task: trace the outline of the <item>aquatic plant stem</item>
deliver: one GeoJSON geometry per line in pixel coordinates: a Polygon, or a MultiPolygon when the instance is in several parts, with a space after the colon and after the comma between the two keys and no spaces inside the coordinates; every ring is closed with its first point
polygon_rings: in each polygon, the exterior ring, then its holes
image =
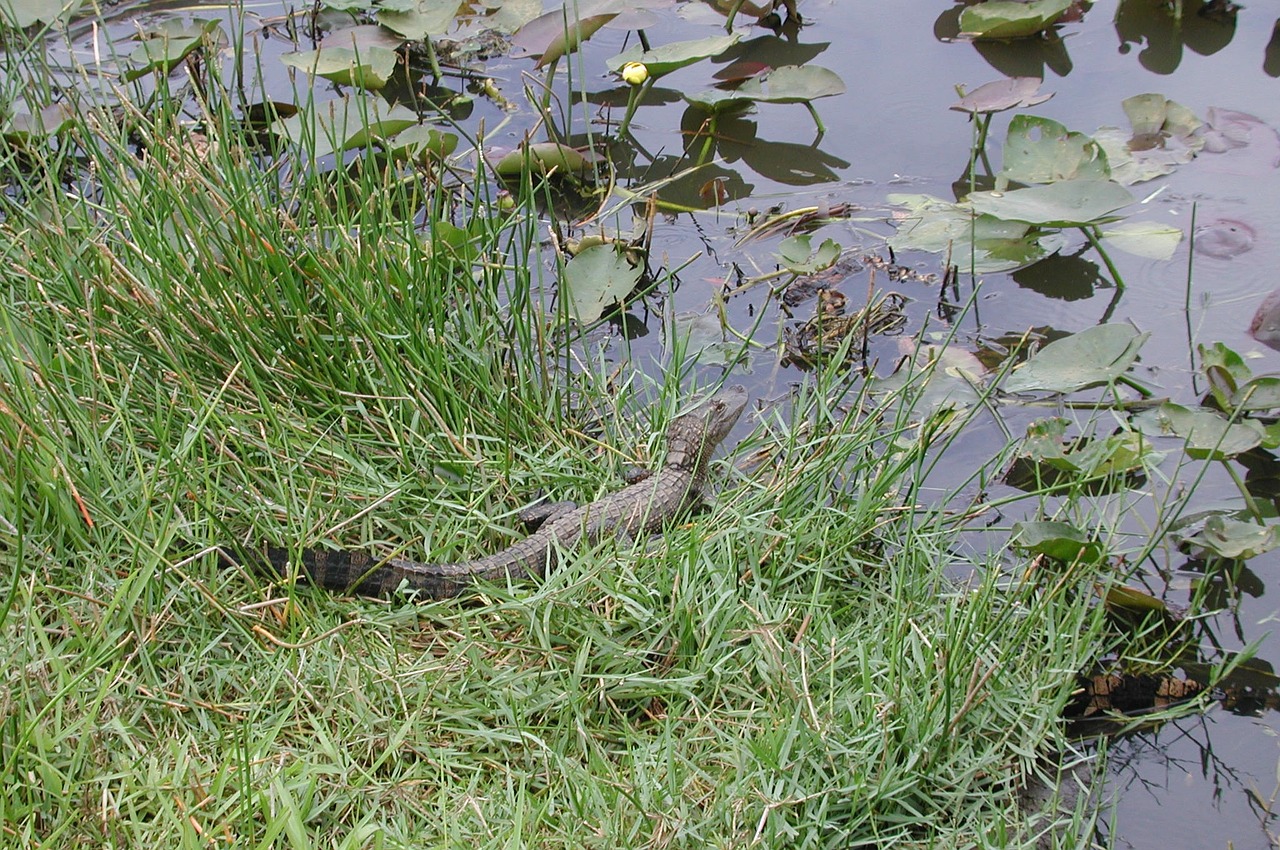
{"type": "Polygon", "coordinates": [[[638,86],[631,86],[626,112],[618,128],[618,134],[623,135],[629,134],[629,126],[637,108],[652,87],[656,78],[651,76],[638,86]]]}
{"type": "Polygon", "coordinates": [[[1125,286],[1123,279],[1115,265],[1102,245],[1096,231],[1096,227],[1090,226],[1083,226],[1079,228],[1084,234],[1092,247],[1097,251],[1107,268],[1117,288],[1123,290],[1125,286]]]}

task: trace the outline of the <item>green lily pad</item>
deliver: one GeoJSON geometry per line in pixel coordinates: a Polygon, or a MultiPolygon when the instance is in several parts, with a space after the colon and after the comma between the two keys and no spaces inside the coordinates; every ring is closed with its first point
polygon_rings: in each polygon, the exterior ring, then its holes
{"type": "Polygon", "coordinates": [[[948,255],[964,274],[983,274],[1016,270],[1032,264],[1054,253],[1067,243],[1060,233],[1039,231],[1024,223],[1003,220],[987,215],[976,215],[971,206],[965,203],[957,204],[927,195],[890,194],[887,199],[890,204],[907,208],[904,213],[894,216],[898,231],[887,241],[895,251],[916,250],[948,255]]]}
{"type": "Polygon", "coordinates": [[[631,62],[638,62],[646,66],[650,78],[657,78],[705,59],[719,56],[740,40],[740,34],[733,34],[672,43],[647,51],[639,44],[607,60],[605,65],[611,73],[618,73],[623,66],[631,62]]]}
{"type": "Polygon", "coordinates": [[[758,102],[781,103],[806,103],[816,99],[843,94],[847,91],[846,83],[834,72],[819,66],[792,66],[779,67],[765,75],[749,80],[736,90],[735,94],[758,102]]]}
{"type": "Polygon", "coordinates": [[[988,0],[965,8],[961,13],[959,21],[961,35],[979,40],[992,39],[1010,39],[1031,36],[1042,32],[1053,23],[1070,7],[1072,0],[1034,0],[1030,2],[1015,2],[1011,0],[988,0]]]}
{"type": "Polygon", "coordinates": [[[223,44],[226,40],[219,21],[198,19],[186,24],[174,18],[162,22],[154,29],[143,32],[139,37],[143,40],[132,52],[128,58],[129,67],[124,70],[122,76],[128,82],[154,72],[165,74],[203,44],[208,37],[212,43],[223,44]]]}
{"type": "Polygon", "coordinates": [[[742,343],[727,333],[722,317],[717,312],[707,313],[678,313],[673,317],[677,336],[683,342],[678,350],[683,354],[686,362],[695,362],[700,366],[728,366],[742,353],[742,343]]]}
{"type": "Polygon", "coordinates": [[[1114,212],[1134,202],[1132,195],[1122,186],[1109,180],[1091,179],[1069,180],[1005,192],[981,192],[971,194],[968,199],[976,211],[1002,219],[1049,227],[1079,227],[1103,224],[1118,219],[1114,212]]]}
{"type": "Polygon", "coordinates": [[[564,174],[580,173],[588,169],[591,163],[582,153],[571,147],[553,142],[543,142],[520,147],[501,158],[494,168],[495,174],[506,179],[519,176],[527,168],[540,175],[546,175],[554,172],[564,174]]]}
{"type": "Polygon", "coordinates": [[[395,50],[376,46],[367,46],[359,49],[344,47],[322,47],[316,50],[291,53],[280,56],[284,63],[314,76],[319,76],[341,84],[352,85],[371,90],[381,89],[394,72],[398,56],[395,50]]]}
{"type": "Polygon", "coordinates": [[[1115,227],[1103,230],[1101,236],[1106,243],[1132,254],[1150,259],[1167,260],[1171,258],[1181,241],[1183,234],[1182,230],[1176,227],[1146,222],[1126,222],[1115,227]]]}
{"type": "Polygon", "coordinates": [[[777,253],[782,266],[794,274],[812,274],[830,267],[838,260],[841,252],[841,246],[832,239],[825,239],[815,252],[812,248],[809,234],[799,234],[785,239],[779,244],[777,253]]]}
{"type": "Polygon", "coordinates": [[[444,159],[455,151],[460,140],[456,133],[443,132],[427,125],[416,125],[401,132],[381,144],[383,149],[395,159],[403,161],[412,161],[422,165],[444,159]]]}
{"type": "Polygon", "coordinates": [[[341,151],[364,147],[375,141],[385,140],[419,123],[418,115],[401,105],[390,106],[383,100],[364,95],[316,104],[310,108],[275,122],[271,126],[272,132],[296,144],[303,145],[317,158],[341,151]]]}
{"type": "Polygon", "coordinates": [[[1186,542],[1222,558],[1237,559],[1248,559],[1276,548],[1280,543],[1280,527],[1260,525],[1254,522],[1237,520],[1227,516],[1216,514],[1207,518],[1200,533],[1182,539],[1186,542]]]}
{"type": "Polygon", "coordinates": [[[611,242],[585,248],[570,260],[565,266],[561,292],[567,299],[567,314],[581,325],[592,324],[602,316],[606,308],[621,305],[638,284],[643,272],[642,265],[633,265],[625,252],[611,242]]]}
{"type": "Polygon", "coordinates": [[[1056,521],[1025,521],[1016,523],[1013,528],[1012,545],[1064,563],[1086,562],[1096,563],[1104,559],[1105,551],[1100,543],[1090,539],[1083,531],[1068,523],[1056,521]]]}
{"type": "Polygon", "coordinates": [[[396,0],[381,0],[376,17],[379,23],[413,41],[419,41],[448,32],[456,18],[462,0],[396,0]]]}
{"type": "Polygon", "coordinates": [[[1083,134],[1070,131],[1063,125],[1050,119],[1022,114],[1014,116],[1010,124],[1003,150],[1003,168],[999,175],[1004,181],[1000,188],[1009,181],[1036,184],[1045,184],[1059,181],[1081,179],[1106,181],[1110,175],[1105,153],[1093,139],[1083,134]]]}
{"type": "Polygon", "coordinates": [[[83,0],[74,0],[68,3],[61,0],[0,0],[0,30],[10,26],[20,29],[25,29],[38,22],[49,24],[68,20],[76,14],[83,5],[83,0]]]}
{"type": "Polygon", "coordinates": [[[1066,420],[1054,418],[1033,423],[1028,429],[1028,434],[1019,454],[1037,463],[1044,464],[1058,471],[1085,477],[1120,475],[1141,470],[1145,462],[1154,458],[1150,443],[1139,434],[1129,431],[1123,431],[1098,439],[1083,439],[1070,443],[1065,440],[1066,420]]]}
{"type": "Polygon", "coordinates": [[[1112,382],[1127,371],[1137,357],[1139,350],[1150,334],[1138,331],[1126,324],[1106,324],[1089,328],[1079,333],[1051,342],[1015,370],[1006,381],[1004,388],[1010,392],[1043,391],[1058,393],[1067,393],[1112,382]]]}
{"type": "Polygon", "coordinates": [[[1167,401],[1158,408],[1140,413],[1133,420],[1134,426],[1142,433],[1152,436],[1174,436],[1185,440],[1184,449],[1189,456],[1197,459],[1224,460],[1255,448],[1261,444],[1265,436],[1262,426],[1252,419],[1233,424],[1215,411],[1203,408],[1190,408],[1167,401]]]}

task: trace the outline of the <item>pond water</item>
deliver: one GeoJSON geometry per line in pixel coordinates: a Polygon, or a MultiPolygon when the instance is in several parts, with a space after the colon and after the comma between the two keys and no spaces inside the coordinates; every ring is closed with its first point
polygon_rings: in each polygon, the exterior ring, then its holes
{"type": "MultiPolygon", "coordinates": [[[[953,38],[959,8],[921,0],[874,3],[845,0],[800,0],[805,25],[775,35],[757,26],[731,54],[744,62],[826,66],[847,82],[847,93],[813,102],[826,127],[822,136],[801,104],[761,104],[752,115],[723,121],[717,132],[717,167],[729,194],[715,211],[659,217],[652,254],[680,272],[665,296],[631,309],[632,322],[604,324],[586,342],[609,358],[643,364],[664,362],[662,321],[675,314],[685,328],[707,315],[722,288],[735,290],[725,307],[728,326],[761,339],[766,348],[733,367],[761,396],[778,396],[805,374],[779,357],[781,335],[814,313],[814,299],[799,302],[788,317],[765,284],[742,287],[743,279],[774,270],[779,237],[742,242],[748,211],[854,204],[854,215],[816,230],[813,244],[833,238],[853,263],[833,285],[854,305],[865,301],[868,281],[863,254],[887,255],[891,194],[926,193],[951,201],[968,168],[975,129],[965,114],[950,110],[960,85],[968,89],[1009,76],[1043,77],[1044,104],[995,116],[987,148],[997,166],[1006,128],[1016,112],[1045,116],[1083,133],[1128,124],[1121,103],[1135,94],[1159,93],[1204,117],[1213,108],[1254,115],[1246,146],[1201,156],[1162,179],[1136,185],[1131,219],[1190,231],[1193,211],[1204,241],[1192,260],[1186,238],[1167,261],[1112,254],[1127,286],[1119,290],[1098,256],[1075,237],[1058,258],[1023,271],[960,278],[955,298],[969,309],[939,312],[941,257],[901,252],[896,259],[918,275],[892,283],[882,268],[875,285],[907,296],[905,325],[873,342],[870,359],[888,365],[899,356],[900,342],[925,328],[950,329],[969,348],[1035,328],[1048,337],[1082,330],[1104,321],[1126,321],[1149,333],[1137,374],[1161,395],[1194,405],[1205,389],[1195,379],[1194,347],[1219,341],[1245,355],[1255,372],[1280,371],[1280,355],[1248,336],[1249,320],[1265,296],[1280,283],[1280,136],[1280,23],[1275,5],[1254,1],[1231,16],[1200,15],[1201,0],[1185,0],[1181,25],[1158,0],[1099,1],[1050,39],[984,46],[953,38]]],[[[1280,636],[1271,637],[1279,609],[1266,595],[1266,582],[1280,561],[1274,553],[1255,558],[1234,574],[1212,576],[1224,611],[1197,624],[1205,660],[1216,661],[1257,642],[1245,699],[1217,699],[1208,713],[1114,740],[1103,803],[1113,844],[1119,847],[1211,846],[1272,847],[1280,831],[1270,808],[1277,795],[1280,738],[1272,660],[1280,657],[1280,636]]],[[[257,45],[271,98],[292,100],[296,85],[277,58],[295,47],[271,18],[289,11],[277,6],[182,8],[154,5],[118,11],[104,30],[77,24],[71,50],[82,63],[111,38],[167,18],[226,17],[226,28],[257,45]]],[[[635,116],[631,174],[667,175],[648,161],[676,165],[688,135],[703,119],[674,95],[707,88],[718,65],[699,64],[664,78],[635,116]]],[[[492,102],[477,98],[467,124],[485,119],[490,145],[515,147],[533,124],[533,111],[518,96],[532,60],[498,57],[486,65],[508,98],[521,103],[512,120],[492,102]]],[[[576,115],[575,134],[584,132],[603,101],[625,104],[626,92],[603,64],[627,45],[625,31],[604,29],[566,64],[587,91],[602,93],[576,115]]],[[[662,10],[647,35],[653,45],[723,33],[723,17],[708,3],[679,3],[662,10]]],[[[1146,583],[1153,595],[1185,605],[1202,568],[1168,551],[1146,583]]],[[[976,431],[957,440],[940,469],[938,487],[962,480],[989,452],[993,434],[976,431]]],[[[1206,501],[1233,494],[1227,475],[1214,469],[1203,486],[1206,501]]],[[[1250,481],[1280,477],[1273,458],[1252,459],[1250,481]]],[[[1013,432],[1047,411],[1009,411],[1006,421],[1013,432]]]]}

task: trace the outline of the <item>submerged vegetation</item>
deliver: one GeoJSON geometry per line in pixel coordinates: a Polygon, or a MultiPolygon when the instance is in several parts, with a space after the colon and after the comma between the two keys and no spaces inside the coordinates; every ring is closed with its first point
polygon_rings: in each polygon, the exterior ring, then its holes
{"type": "MultiPolygon", "coordinates": [[[[822,140],[819,100],[845,90],[835,73],[813,65],[736,69],[730,87],[683,91],[685,149],[650,157],[629,134],[646,103],[665,102],[664,76],[732,50],[741,34],[629,48],[606,62],[618,91],[565,90],[562,62],[598,29],[657,4],[616,4],[509,20],[523,6],[420,2],[367,8],[282,64],[342,86],[342,96],[274,100],[243,39],[221,60],[221,22],[159,24],[113,70],[41,65],[40,33],[9,32],[3,163],[0,316],[0,642],[8,662],[0,695],[0,835],[12,846],[567,847],[1078,846],[1090,844],[1097,805],[1087,793],[1042,799],[1097,748],[1069,734],[1062,717],[1083,684],[1133,670],[1158,678],[1177,665],[1199,676],[1186,692],[1203,701],[1242,655],[1199,656],[1195,621],[1141,588],[1141,571],[1180,545],[1209,560],[1241,560],[1280,544],[1273,520],[1240,483],[1241,506],[1200,513],[1179,483],[1280,442],[1261,414],[1280,405],[1275,378],[1258,377],[1225,345],[1198,352],[1210,396],[1195,408],[1158,399],[1134,371],[1146,336],[1128,325],[1106,324],[1056,341],[1031,334],[971,352],[956,339],[954,320],[973,306],[951,269],[1015,268],[1059,249],[1074,228],[1096,249],[1130,198],[1109,143],[1024,114],[1010,122],[1001,172],[981,174],[987,125],[976,132],[965,199],[894,198],[912,211],[889,245],[949,253],[939,268],[939,313],[954,321],[917,329],[895,369],[873,369],[873,338],[902,332],[904,296],[874,290],[875,279],[927,278],[870,252],[867,304],[851,313],[820,282],[850,256],[820,228],[855,214],[849,205],[768,211],[739,224],[740,246],[777,240],[775,269],[718,283],[692,316],[671,309],[681,270],[649,252],[660,212],[719,209],[738,195],[715,159],[734,144],[722,131],[747,109],[806,107],[822,140]],[[662,457],[661,426],[698,390],[782,356],[810,371],[783,397],[758,396],[716,471],[715,503],[656,540],[618,540],[587,547],[540,581],[486,584],[459,601],[339,599],[223,566],[217,549],[268,542],[294,550],[338,545],[434,562],[461,559],[505,545],[521,509],[543,497],[588,500],[617,487],[625,466],[662,457]],[[512,39],[538,66],[523,100],[540,123],[507,151],[493,151],[467,111],[475,97],[508,105],[507,94],[456,57],[489,44],[481,29],[512,39]],[[640,303],[663,317],[658,370],[591,334],[640,303]],[[821,293],[814,317],[796,326],[734,328],[726,300],[758,285],[787,308],[821,293]],[[1004,433],[970,471],[947,470],[946,451],[976,427],[1004,433]],[[430,78],[409,97],[387,96],[401,75],[430,78]],[[600,100],[603,122],[566,117],[600,100]],[[1142,536],[1120,521],[1137,513],[1150,523],[1142,536]],[[441,86],[447,68],[469,86],[441,86]]],[[[1187,140],[1194,115],[1148,98],[1128,111],[1160,124],[1133,130],[1187,140]]],[[[63,11],[12,6],[21,27],[63,11]]],[[[1008,108],[1042,103],[1020,83],[1008,108]]],[[[964,111],[989,116],[997,101],[976,99],[964,111]]],[[[796,19],[795,3],[759,11],[796,19]]]]}

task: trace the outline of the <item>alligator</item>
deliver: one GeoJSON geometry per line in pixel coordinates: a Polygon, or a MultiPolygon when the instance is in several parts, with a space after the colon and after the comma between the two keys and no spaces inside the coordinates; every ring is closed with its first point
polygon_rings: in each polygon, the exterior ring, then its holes
{"type": "MultiPolygon", "coordinates": [[[[493,581],[543,575],[563,549],[612,537],[633,537],[658,530],[670,519],[694,507],[701,499],[710,457],[740,417],[747,403],[747,391],[739,385],[721,390],[690,411],[673,419],[667,430],[668,450],[664,464],[652,475],[580,508],[567,501],[544,506],[540,517],[530,513],[528,518],[541,523],[533,533],[500,552],[473,560],[434,564],[349,550],[302,550],[298,578],[325,589],[382,597],[413,590],[427,598],[440,599],[461,595],[478,580],[493,581]]],[[[234,564],[251,563],[280,578],[292,576],[290,550],[267,546],[242,559],[220,550],[223,557],[234,564]]]]}

